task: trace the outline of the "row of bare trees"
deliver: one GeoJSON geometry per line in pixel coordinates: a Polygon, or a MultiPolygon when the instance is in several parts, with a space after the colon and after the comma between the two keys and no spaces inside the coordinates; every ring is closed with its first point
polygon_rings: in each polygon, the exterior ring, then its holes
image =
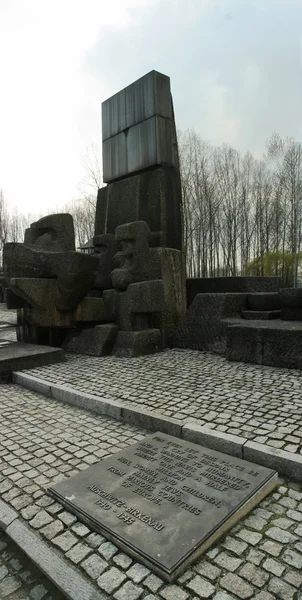
{"type": "Polygon", "coordinates": [[[183,198],[184,224],[184,239],[187,262],[187,272],[189,277],[200,277],[236,275],[277,275],[296,283],[301,260],[302,240],[302,148],[301,144],[291,139],[283,140],[275,133],[269,141],[261,160],[257,160],[249,153],[242,156],[239,152],[227,145],[216,147],[203,141],[195,132],[190,130],[179,135],[179,143],[183,198]]]}
{"type": "MultiPolygon", "coordinates": [[[[292,139],[282,140],[276,133],[269,140],[262,158],[257,160],[249,153],[243,155],[228,145],[216,147],[206,142],[193,129],[178,134],[183,200],[184,226],[184,242],[188,277],[200,277],[236,275],[280,275],[287,284],[295,285],[299,276],[299,266],[302,261],[302,145],[292,139]]],[[[77,248],[93,237],[97,189],[103,185],[99,147],[90,146],[82,158],[85,174],[79,185],[79,197],[57,211],[69,211],[74,217],[77,248]]],[[[3,194],[0,190],[0,251],[6,241],[22,241],[25,227],[41,215],[24,216],[15,211],[9,213],[3,194]]]]}

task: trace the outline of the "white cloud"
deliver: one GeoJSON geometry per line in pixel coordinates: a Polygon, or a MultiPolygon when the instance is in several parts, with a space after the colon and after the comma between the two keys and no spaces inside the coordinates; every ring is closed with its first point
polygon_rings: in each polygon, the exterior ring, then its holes
{"type": "MultiPolygon", "coordinates": [[[[90,143],[100,143],[101,133],[101,101],[105,99],[109,91],[96,76],[85,72],[85,56],[96,42],[103,29],[123,29],[131,24],[131,9],[146,4],[143,0],[45,0],[0,0],[0,63],[1,83],[0,106],[0,184],[10,204],[16,205],[24,211],[35,210],[43,211],[69,201],[77,192],[77,183],[81,176],[81,164],[80,155],[90,143]]],[[[102,58],[108,62],[108,55],[102,58]]]]}

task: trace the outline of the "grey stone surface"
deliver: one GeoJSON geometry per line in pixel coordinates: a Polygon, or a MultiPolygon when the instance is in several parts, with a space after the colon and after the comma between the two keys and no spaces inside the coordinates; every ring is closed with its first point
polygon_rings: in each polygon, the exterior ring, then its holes
{"type": "Polygon", "coordinates": [[[294,480],[300,481],[302,477],[302,456],[296,454],[289,456],[286,451],[271,447],[265,447],[261,444],[249,440],[243,447],[243,459],[260,464],[264,464],[269,468],[274,469],[281,474],[286,474],[287,477],[290,477],[294,480]]]}
{"type": "Polygon", "coordinates": [[[41,345],[27,344],[17,342],[13,342],[4,347],[0,347],[0,380],[11,380],[13,371],[18,371],[56,363],[66,360],[63,349],[47,347],[41,345]]]}
{"type": "Polygon", "coordinates": [[[243,458],[243,444],[245,444],[247,440],[238,436],[229,434],[211,429],[205,426],[201,426],[194,422],[190,422],[182,427],[182,435],[183,439],[220,451],[239,458],[243,458]]]}
{"type": "Polygon", "coordinates": [[[49,249],[53,249],[59,252],[64,251],[75,251],[75,236],[73,218],[70,214],[64,213],[58,213],[45,216],[34,222],[30,226],[25,232],[24,244],[35,245],[40,248],[49,249]]]}
{"type": "Polygon", "coordinates": [[[130,358],[154,353],[159,351],[161,347],[161,333],[159,329],[147,329],[139,331],[118,331],[113,350],[113,355],[119,357],[126,357],[130,358]]]}
{"type": "Polygon", "coordinates": [[[243,319],[252,320],[266,320],[279,319],[282,311],[278,310],[263,311],[257,310],[253,311],[249,310],[246,310],[242,311],[241,316],[243,319]]]}
{"type": "Polygon", "coordinates": [[[281,308],[287,308],[291,309],[298,308],[296,309],[302,308],[302,292],[301,288],[280,288],[280,298],[281,308]]]}
{"type": "Polygon", "coordinates": [[[115,135],[144,120],[156,115],[171,119],[173,117],[171,109],[170,90],[170,81],[168,77],[158,72],[153,70],[102,103],[102,120],[103,124],[102,133],[102,139],[104,140],[115,135]]]}
{"type": "Polygon", "coordinates": [[[173,123],[171,119],[163,118],[159,116],[154,116],[129,128],[126,133],[122,132],[103,141],[103,176],[104,182],[109,183],[126,175],[139,172],[156,165],[165,165],[174,166],[173,135],[173,123]]]}
{"type": "MultiPolygon", "coordinates": [[[[32,281],[32,290],[22,279],[56,279],[58,292],[55,304],[58,310],[63,312],[75,309],[79,303],[84,297],[95,281],[99,264],[99,258],[94,255],[87,255],[70,251],[59,252],[37,248],[19,243],[6,243],[3,252],[3,260],[5,275],[13,292],[22,298],[31,305],[40,305],[40,295],[38,283],[32,281]]],[[[44,296],[44,306],[48,299],[44,296]]]]}
{"type": "Polygon", "coordinates": [[[238,361],[258,364],[262,364],[263,360],[263,337],[262,330],[255,325],[253,328],[247,328],[240,324],[236,324],[228,326],[226,333],[226,358],[230,361],[238,361]]]}
{"type": "Polygon", "coordinates": [[[233,293],[220,293],[212,294],[209,293],[205,294],[197,294],[185,315],[173,338],[173,345],[177,347],[204,350],[211,350],[220,354],[224,353],[226,349],[226,344],[227,328],[229,324],[228,319],[239,319],[241,312],[246,306],[246,294],[233,293]]]}
{"type": "MultiPolygon", "coordinates": [[[[280,310],[281,305],[280,304],[280,298],[279,293],[273,291],[271,292],[264,291],[262,292],[255,292],[247,295],[247,309],[251,311],[271,311],[280,310]]],[[[275,277],[274,282],[275,284],[275,277]]]]}
{"type": "Polygon", "coordinates": [[[173,146],[175,128],[169,78],[154,71],[152,71],[143,77],[104,102],[102,106],[103,132],[103,178],[106,183],[130,173],[136,172],[155,165],[164,164],[175,165],[175,154],[173,146]]]}
{"type": "MultiPolygon", "coordinates": [[[[280,284],[279,278],[275,277],[235,277],[230,276],[226,277],[194,278],[187,278],[187,285],[188,305],[190,305],[197,294],[202,293],[251,293],[259,295],[261,293],[265,294],[278,292],[280,284]]],[[[250,304],[250,310],[254,309],[250,304]]],[[[256,311],[259,305],[257,305],[256,311]]]]}
{"type": "Polygon", "coordinates": [[[181,250],[182,246],[181,211],[181,193],[178,170],[172,167],[163,166],[159,168],[144,172],[110,184],[100,189],[98,193],[95,227],[95,235],[114,232],[117,226],[135,221],[145,221],[149,226],[151,233],[150,246],[159,246],[181,250]]]}
{"type": "Polygon", "coordinates": [[[63,348],[67,351],[72,353],[83,354],[94,356],[101,356],[110,354],[113,348],[118,329],[116,325],[110,323],[108,324],[96,325],[96,327],[79,330],[75,334],[71,332],[64,341],[63,348]]]}

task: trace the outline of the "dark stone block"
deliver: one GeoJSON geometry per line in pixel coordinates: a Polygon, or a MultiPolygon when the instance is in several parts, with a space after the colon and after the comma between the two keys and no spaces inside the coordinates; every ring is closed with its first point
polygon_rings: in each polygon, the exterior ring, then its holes
{"type": "Polygon", "coordinates": [[[263,330],[263,364],[271,366],[299,369],[302,369],[302,327],[299,323],[296,328],[293,323],[291,329],[273,329],[263,330]]]}
{"type": "Polygon", "coordinates": [[[14,371],[25,370],[64,361],[65,359],[63,350],[58,348],[53,348],[37,345],[14,342],[0,349],[0,380],[5,381],[10,380],[14,371]]]}
{"type": "Polygon", "coordinates": [[[145,355],[155,353],[161,349],[161,332],[157,329],[143,329],[145,330],[131,331],[119,331],[117,335],[113,351],[113,356],[126,357],[132,357],[145,355]]]}
{"type": "Polygon", "coordinates": [[[188,309],[182,322],[173,337],[173,346],[180,347],[203,350],[211,350],[220,354],[224,354],[226,347],[226,331],[228,324],[228,319],[240,319],[241,311],[246,308],[246,294],[221,294],[197,294],[192,304],[188,309]]]}
{"type": "Polygon", "coordinates": [[[242,318],[246,320],[266,320],[279,319],[281,314],[281,310],[266,310],[268,311],[260,310],[244,310],[241,314],[242,318]]]}
{"type": "Polygon", "coordinates": [[[281,311],[281,316],[280,318],[285,321],[302,321],[302,307],[298,308],[294,307],[290,308],[282,308],[281,311]]]}
{"type": "Polygon", "coordinates": [[[63,348],[68,352],[93,356],[103,356],[111,354],[118,330],[116,325],[110,323],[106,324],[98,325],[93,328],[86,328],[78,331],[70,332],[63,345],[63,348]]]}
{"type": "Polygon", "coordinates": [[[22,298],[16,294],[9,288],[7,288],[6,297],[6,301],[7,309],[10,310],[28,307],[29,306],[27,302],[22,298]]]}
{"type": "MultiPolygon", "coordinates": [[[[14,278],[28,278],[37,279],[36,286],[39,286],[38,279],[57,279],[58,292],[56,300],[56,307],[63,312],[73,310],[85,296],[88,290],[93,287],[99,265],[99,258],[92,255],[86,255],[74,252],[54,252],[17,243],[8,243],[4,245],[3,255],[4,273],[8,281],[14,278]]],[[[17,289],[12,290],[19,296],[17,289]]]]}
{"type": "Polygon", "coordinates": [[[54,251],[75,251],[75,237],[73,219],[70,214],[63,213],[59,214],[48,215],[31,224],[29,228],[25,231],[24,243],[38,246],[38,247],[54,251]]]}
{"type": "MultiPolygon", "coordinates": [[[[92,529],[102,533],[129,554],[168,581],[172,581],[232,526],[241,519],[277,485],[278,477],[275,471],[157,431],[137,443],[75,475],[51,486],[47,492],[92,529]]],[[[140,426],[144,427],[144,419],[142,415],[140,426]]]]}
{"type": "Polygon", "coordinates": [[[247,306],[249,311],[271,311],[280,310],[281,306],[280,305],[280,297],[278,293],[270,292],[272,293],[263,292],[259,292],[261,293],[256,293],[248,294],[247,301],[247,306]]]}
{"type": "Polygon", "coordinates": [[[281,308],[302,308],[302,288],[282,288],[280,291],[280,298],[281,308]]]}
{"type": "Polygon", "coordinates": [[[151,231],[150,246],[164,246],[170,248],[182,249],[182,225],[181,202],[181,189],[178,169],[171,167],[163,166],[112,183],[99,190],[96,210],[95,235],[106,233],[114,233],[116,228],[120,225],[136,221],[146,221],[151,231]]]}
{"type": "Polygon", "coordinates": [[[249,328],[239,324],[234,325],[230,325],[227,327],[226,334],[227,339],[226,344],[226,356],[227,360],[249,363],[262,364],[262,342],[263,330],[257,327],[249,328]]]}
{"type": "Polygon", "coordinates": [[[113,269],[113,259],[118,250],[118,243],[115,238],[115,234],[101,234],[93,238],[94,253],[99,259],[99,264],[96,278],[93,284],[93,288],[96,290],[104,290],[112,288],[111,273],[113,269]]]}
{"type": "Polygon", "coordinates": [[[278,277],[246,277],[242,276],[234,277],[228,277],[193,278],[186,279],[187,293],[187,302],[189,307],[196,295],[200,293],[239,293],[262,292],[278,292],[280,285],[280,281],[278,277]]]}

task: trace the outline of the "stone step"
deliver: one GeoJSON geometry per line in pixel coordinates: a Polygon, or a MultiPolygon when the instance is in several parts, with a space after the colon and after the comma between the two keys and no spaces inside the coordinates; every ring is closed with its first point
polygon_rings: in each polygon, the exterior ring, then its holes
{"type": "Polygon", "coordinates": [[[302,323],[297,321],[288,322],[280,320],[241,320],[240,325],[238,322],[233,324],[230,319],[227,329],[226,356],[227,360],[243,362],[247,362],[272,366],[298,369],[302,369],[302,323]]]}
{"type": "Polygon", "coordinates": [[[65,360],[65,352],[60,348],[54,348],[54,347],[18,342],[12,342],[4,340],[0,340],[0,383],[11,380],[13,371],[27,370],[33,368],[57,363],[65,360]]]}
{"type": "Polygon", "coordinates": [[[244,310],[241,312],[241,316],[243,319],[250,320],[264,320],[279,319],[280,317],[281,311],[279,310],[266,310],[268,311],[260,310],[244,310]]]}
{"type": "Polygon", "coordinates": [[[251,293],[247,295],[247,309],[250,311],[267,311],[278,310],[281,308],[280,303],[280,298],[278,293],[274,292],[270,293],[266,292],[260,293],[251,293]]]}

